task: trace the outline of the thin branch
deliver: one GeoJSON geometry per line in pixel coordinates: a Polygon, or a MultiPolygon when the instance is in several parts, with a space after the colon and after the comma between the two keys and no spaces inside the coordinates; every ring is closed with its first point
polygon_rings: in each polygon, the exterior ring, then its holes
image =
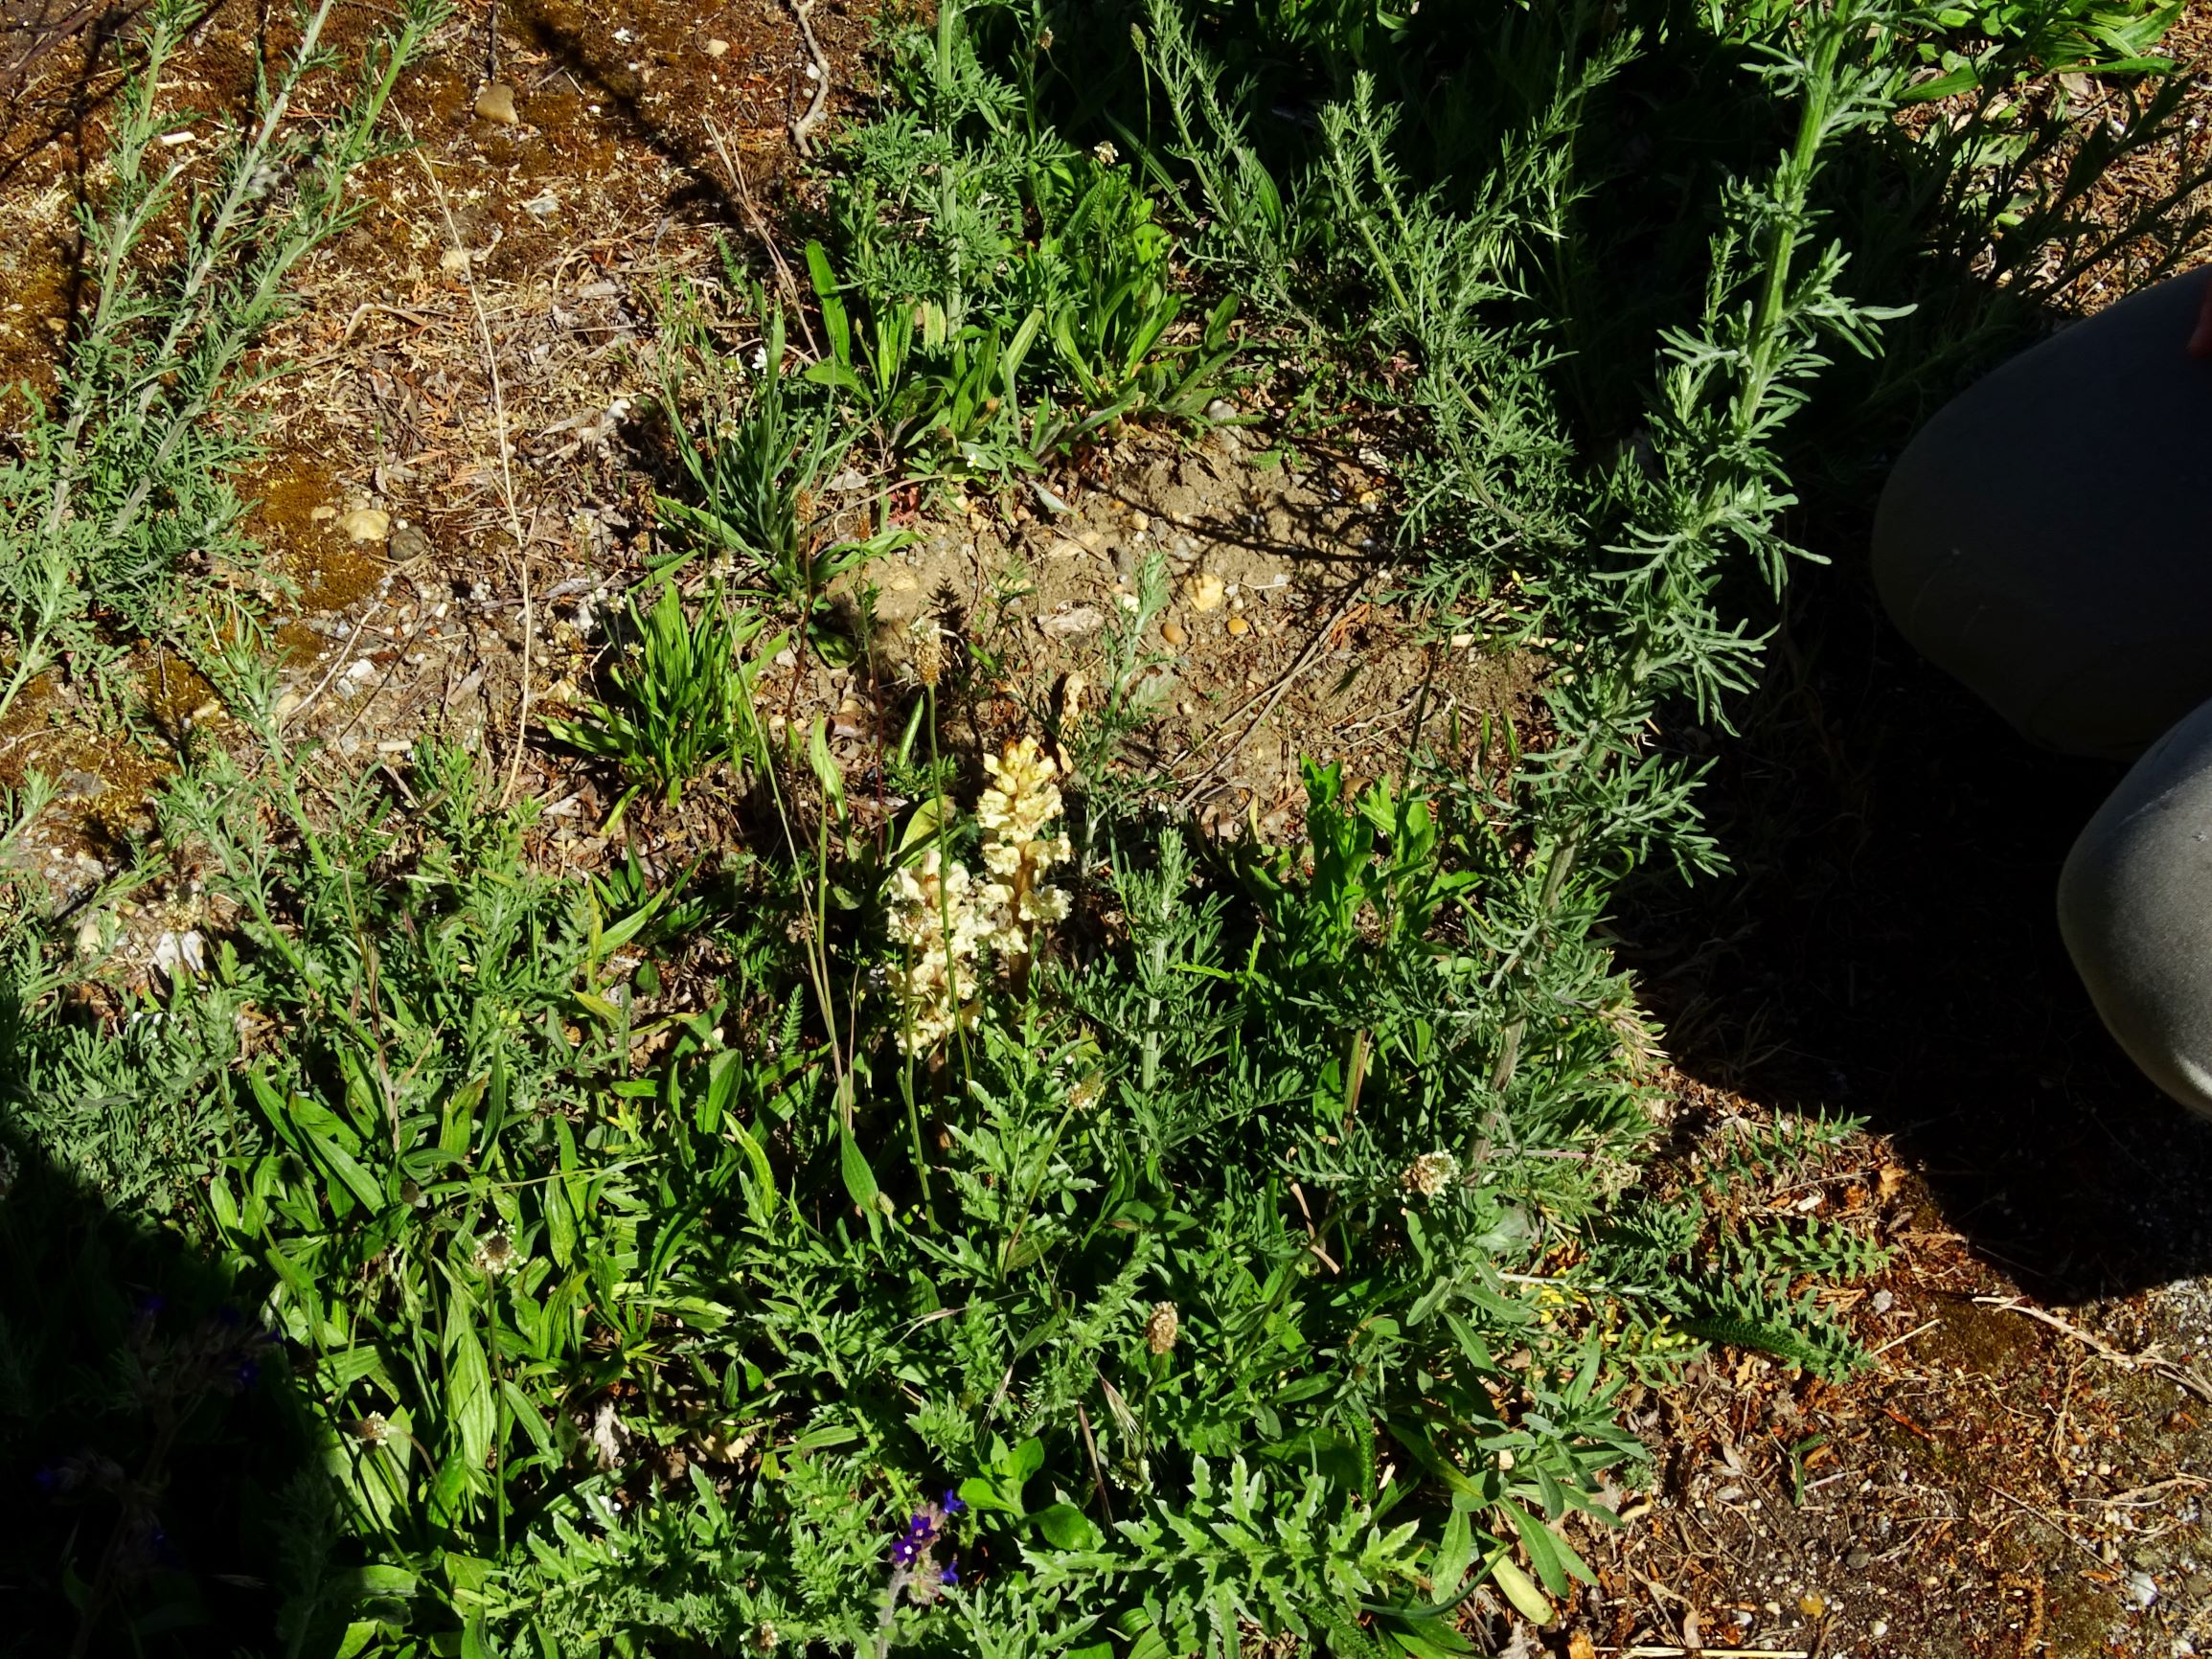
{"type": "Polygon", "coordinates": [[[514,735],[499,804],[502,810],[511,806],[516,791],[532,703],[535,628],[534,600],[526,537],[519,517],[512,470],[509,427],[496,352],[474,274],[443,185],[421,148],[412,151],[431,183],[455,251],[463,254],[462,272],[472,305],[491,391],[503,502],[518,565],[521,599],[521,651],[520,689],[514,735]]]}
{"type": "Polygon", "coordinates": [[[792,0],[792,12],[816,72],[813,94],[806,110],[789,124],[787,128],[795,149],[802,157],[810,159],[814,153],[811,142],[811,132],[825,116],[831,82],[831,65],[813,31],[810,16],[814,0],[792,0]]]}
{"type": "MultiPolygon", "coordinates": [[[[1205,770],[1196,776],[1174,805],[1177,812],[1188,810],[1204,788],[1240,751],[1260,724],[1265,722],[1293,683],[1315,662],[1333,632],[1370,588],[1368,580],[1357,580],[1324,625],[1317,631],[1296,662],[1266,693],[1259,693],[1227,717],[1223,724],[1236,720],[1257,700],[1262,704],[1241,733],[1205,770]]],[[[1386,583],[1396,567],[1384,567],[1377,580],[1386,583]]]]}

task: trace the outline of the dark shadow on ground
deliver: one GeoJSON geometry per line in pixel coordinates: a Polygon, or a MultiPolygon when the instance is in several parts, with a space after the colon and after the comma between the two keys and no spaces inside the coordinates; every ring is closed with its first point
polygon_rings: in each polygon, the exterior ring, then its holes
{"type": "MultiPolygon", "coordinates": [[[[1790,479],[1804,501],[1784,534],[1830,562],[1796,565],[1781,608],[1747,579],[1722,610],[1772,628],[1762,685],[1730,711],[1741,738],[1676,718],[1663,741],[1713,762],[1704,808],[1734,872],[1691,885],[1653,872],[1622,892],[1617,931],[1679,1062],[1693,1076],[1779,1107],[1861,1116],[1925,1174],[1935,1205],[1919,1225],[1955,1233],[2039,1299],[2066,1304],[2212,1272],[2212,1131],[2141,1079],[2104,1030],[2065,954],[2054,918],[2057,875],[2072,840],[2126,768],[2039,751],[1907,645],[1884,617],[1869,575],[1869,531],[1888,462],[1944,401],[2009,355],[2067,324],[2068,283],[2045,281],[2044,266],[2086,269],[2114,251],[2087,196],[2096,170],[2079,170],[2029,230],[1999,243],[2000,283],[1977,252],[1996,234],[1986,206],[1948,185],[1941,152],[1886,125],[1853,137],[1824,178],[1824,229],[1855,251],[1839,286],[1860,302],[1913,308],[1885,324],[1882,359],[1839,358],[1782,439],[1790,479]]],[[[2027,148],[2062,159],[2073,135],[2055,104],[2033,115],[2027,148]]],[[[2195,224],[2184,196],[2151,234],[2170,256],[2188,243],[2195,224]]]]}
{"type": "MultiPolygon", "coordinates": [[[[108,1655],[194,1656],[282,1651],[296,1627],[315,1652],[334,1648],[352,1594],[329,1562],[336,1540],[334,1492],[313,1459],[303,1398],[283,1348],[254,1322],[252,1291],[159,1224],[120,1215],[74,1173],[57,1168],[16,1134],[12,1106],[0,1105],[0,1654],[34,1659],[108,1655]]],[[[10,1020],[0,1016],[0,1069],[19,1077],[6,1040],[10,1020]]]]}
{"type": "Polygon", "coordinates": [[[2126,768],[2040,752],[1911,649],[1884,618],[1871,587],[1862,520],[1838,526],[1829,568],[1801,569],[1741,742],[1721,742],[1707,805],[1736,874],[1691,889],[1652,881],[1635,888],[1621,931],[1682,1065],[1694,1075],[1779,1106],[1861,1115],[1924,1172],[1940,1210],[1922,1225],[1952,1229],[2041,1300],[2065,1304],[2212,1272],[2212,1126],[2167,1101],[2137,1074],[2103,1029],[2059,940],[2053,905],[2057,874],[2075,835],[2126,768]]]}

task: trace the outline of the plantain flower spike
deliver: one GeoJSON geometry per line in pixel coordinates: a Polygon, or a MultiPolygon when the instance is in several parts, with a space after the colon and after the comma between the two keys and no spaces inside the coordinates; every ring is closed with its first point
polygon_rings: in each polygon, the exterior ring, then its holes
{"type": "Polygon", "coordinates": [[[1411,1162],[1401,1176],[1402,1184],[1409,1191],[1425,1198],[1434,1198],[1446,1191],[1458,1177],[1458,1162],[1449,1151],[1438,1150],[1421,1154],[1411,1162]]]}

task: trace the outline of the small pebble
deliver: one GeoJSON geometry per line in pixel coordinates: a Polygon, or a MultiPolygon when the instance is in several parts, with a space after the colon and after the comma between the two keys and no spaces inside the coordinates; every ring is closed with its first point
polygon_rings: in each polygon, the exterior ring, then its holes
{"type": "Polygon", "coordinates": [[[730,49],[728,41],[718,38],[708,38],[703,49],[710,57],[719,58],[726,55],[730,49]]]}
{"type": "Polygon", "coordinates": [[[516,125],[519,119],[516,108],[514,90],[505,83],[491,82],[485,86],[475,102],[475,113],[482,119],[502,125],[516,125]]]}
{"type": "Polygon", "coordinates": [[[1206,572],[1198,572],[1185,581],[1182,596],[1185,603],[1194,611],[1204,612],[1218,608],[1224,602],[1225,585],[1219,576],[1206,572]]]}
{"type": "Polygon", "coordinates": [[[382,541],[388,537],[391,528],[390,514],[375,508],[358,508],[343,515],[337,522],[337,527],[352,540],[356,542],[382,541]]]}
{"type": "Polygon", "coordinates": [[[1133,511],[1129,516],[1129,523],[1132,531],[1139,533],[1146,531],[1150,526],[1151,520],[1148,514],[1141,511],[1133,511]]]}
{"type": "Polygon", "coordinates": [[[309,514],[312,521],[325,521],[338,516],[339,509],[327,503],[314,507],[309,514]]]}
{"type": "Polygon", "coordinates": [[[1173,621],[1163,624],[1161,631],[1162,640],[1170,647],[1179,648],[1187,643],[1188,636],[1186,630],[1173,621]]]}
{"type": "Polygon", "coordinates": [[[1241,636],[1249,632],[1252,625],[1242,616],[1231,616],[1227,624],[1227,631],[1233,636],[1241,636]]]}

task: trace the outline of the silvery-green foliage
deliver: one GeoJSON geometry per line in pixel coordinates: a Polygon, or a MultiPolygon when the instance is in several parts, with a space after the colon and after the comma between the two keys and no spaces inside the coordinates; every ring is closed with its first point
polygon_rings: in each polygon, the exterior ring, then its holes
{"type": "Polygon", "coordinates": [[[251,615],[267,581],[236,528],[243,511],[229,479],[255,451],[241,397],[283,372],[283,363],[254,361],[251,348],[291,307],[290,281],[301,261],[353,220],[348,183],[359,166],[392,148],[376,129],[399,73],[445,14],[444,0],[414,0],[363,55],[357,89],[327,119],[303,122],[295,105],[302,89],[335,62],[323,41],[334,0],[320,0],[297,18],[298,43],[261,85],[248,118],[210,146],[168,147],[158,140],[182,113],[163,99],[164,79],[201,11],[184,0],[168,0],[146,12],[128,53],[130,73],[119,94],[103,188],[80,209],[91,296],[65,347],[52,406],[36,405],[12,455],[0,464],[0,641],[9,656],[0,712],[66,655],[80,677],[118,659],[112,629],[97,625],[96,602],[138,633],[199,658],[203,635],[223,632],[188,625],[188,591],[251,615]]]}

